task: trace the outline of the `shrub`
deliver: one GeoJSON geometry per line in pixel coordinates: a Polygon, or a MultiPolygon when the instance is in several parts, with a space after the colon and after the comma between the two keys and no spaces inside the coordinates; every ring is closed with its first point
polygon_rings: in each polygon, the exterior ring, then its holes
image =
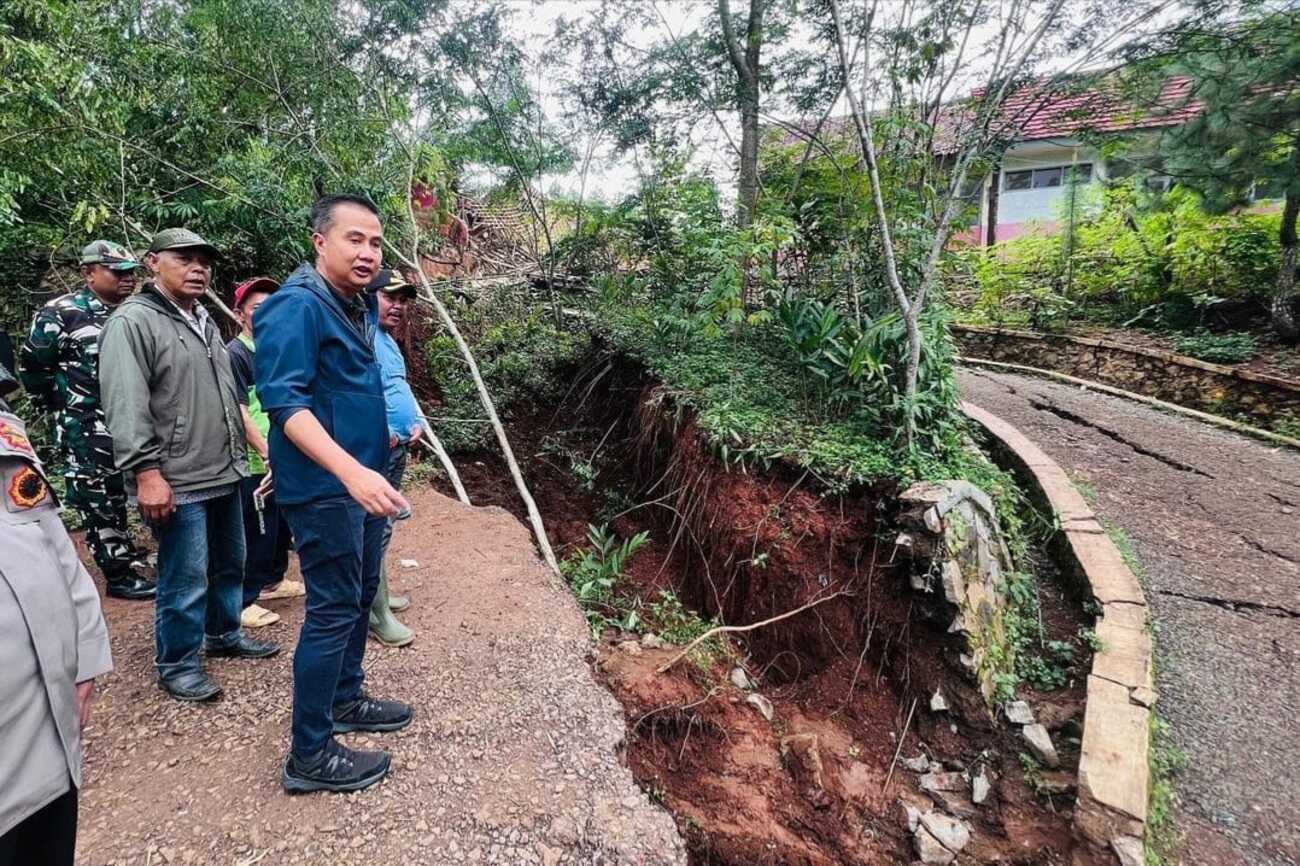
{"type": "Polygon", "coordinates": [[[1195,358],[1215,363],[1236,364],[1250,360],[1258,351],[1258,344],[1254,335],[1244,332],[1211,333],[1202,329],[1192,333],[1175,337],[1174,344],[1180,352],[1195,358]]]}
{"type": "Polygon", "coordinates": [[[1196,194],[1180,187],[1158,197],[1142,191],[1135,180],[1125,180],[1104,189],[1100,209],[1075,219],[1072,243],[1065,244],[1062,235],[1023,235],[998,245],[992,250],[970,250],[959,256],[958,273],[968,273],[979,289],[973,312],[977,318],[1000,322],[1026,322],[1041,329],[1092,305],[1132,322],[1144,320],[1169,327],[1203,324],[1206,312],[1222,301],[1259,301],[1269,296],[1280,260],[1279,215],[1243,212],[1215,215],[1205,212],[1196,194]]]}

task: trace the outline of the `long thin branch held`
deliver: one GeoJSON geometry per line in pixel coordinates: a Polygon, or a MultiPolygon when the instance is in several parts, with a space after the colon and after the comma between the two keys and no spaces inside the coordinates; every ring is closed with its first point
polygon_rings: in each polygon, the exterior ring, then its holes
{"type": "Polygon", "coordinates": [[[719,634],[749,632],[797,615],[826,602],[842,596],[852,596],[852,592],[842,590],[827,596],[815,599],[797,608],[762,621],[744,626],[719,626],[709,630],[692,641],[677,655],[657,669],[657,673],[665,673],[683,659],[699,644],[719,634]]]}
{"type": "Polygon", "coordinates": [[[407,210],[412,232],[410,256],[395,246],[390,247],[401,260],[418,275],[421,289],[419,298],[433,307],[456,344],[468,367],[481,403],[491,424],[516,487],[525,506],[536,541],[546,563],[556,577],[560,575],[559,565],[549,541],[540,513],[523,477],[504,429],[472,352],[446,307],[437,296],[419,261],[420,228],[414,213],[412,191],[414,180],[415,149],[410,149],[411,162],[406,192],[407,210]]]}

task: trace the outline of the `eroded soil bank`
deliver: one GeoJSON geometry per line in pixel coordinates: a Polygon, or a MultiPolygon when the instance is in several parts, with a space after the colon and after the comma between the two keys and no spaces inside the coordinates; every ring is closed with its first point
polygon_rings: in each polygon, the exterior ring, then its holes
{"type": "MultiPolygon", "coordinates": [[[[594,658],[598,678],[619,698],[627,720],[626,759],[641,786],[671,810],[697,864],[791,864],[908,863],[921,859],[909,828],[906,805],[963,819],[972,833],[958,863],[1064,864],[1072,861],[1070,822],[1087,656],[1081,652],[1065,689],[1027,696],[1059,749],[1063,768],[1054,772],[1024,762],[1025,743],[1004,721],[993,719],[959,662],[962,640],[924,617],[901,564],[892,562],[894,489],[829,493],[809,475],[779,464],[766,470],[728,471],[695,433],[689,415],[635,368],[618,362],[595,380],[605,361],[574,373],[575,386],[561,406],[526,408],[507,423],[518,455],[560,556],[584,548],[588,524],[606,525],[622,539],[647,530],[651,538],[632,560],[618,591],[651,603],[669,591],[689,610],[734,626],[755,623],[827,598],[802,614],[731,637],[726,649],[697,654],[660,672],[682,649],[649,637],[606,628],[594,658]],[[990,782],[989,794],[973,803],[974,778],[990,782]],[[947,709],[931,709],[936,692],[947,709]]],[[[489,451],[457,461],[474,502],[521,511],[502,460],[489,451]]],[[[1074,640],[1087,618],[1046,579],[1040,589],[1047,637],[1074,640]]]]}

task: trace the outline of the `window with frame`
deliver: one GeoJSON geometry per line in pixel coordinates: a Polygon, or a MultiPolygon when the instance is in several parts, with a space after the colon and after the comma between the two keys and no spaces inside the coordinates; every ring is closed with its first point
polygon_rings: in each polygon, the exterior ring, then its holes
{"type": "Polygon", "coordinates": [[[1092,163],[1082,163],[1075,165],[1065,165],[1004,172],[1004,191],[1018,191],[1061,187],[1069,178],[1072,172],[1077,183],[1089,183],[1092,179],[1092,163]]]}

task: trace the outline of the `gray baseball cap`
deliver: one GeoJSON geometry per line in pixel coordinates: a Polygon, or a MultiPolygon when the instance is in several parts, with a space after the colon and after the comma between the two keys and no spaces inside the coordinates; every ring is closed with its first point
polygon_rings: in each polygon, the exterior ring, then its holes
{"type": "Polygon", "coordinates": [[[197,234],[187,229],[178,227],[165,229],[156,233],[149,248],[149,252],[154,253],[170,250],[200,248],[205,250],[214,258],[220,255],[219,250],[213,245],[197,234]]]}
{"type": "Polygon", "coordinates": [[[81,250],[80,264],[85,265],[99,264],[115,271],[126,271],[138,268],[141,264],[128,249],[121,245],[105,240],[94,240],[81,250]]]}

